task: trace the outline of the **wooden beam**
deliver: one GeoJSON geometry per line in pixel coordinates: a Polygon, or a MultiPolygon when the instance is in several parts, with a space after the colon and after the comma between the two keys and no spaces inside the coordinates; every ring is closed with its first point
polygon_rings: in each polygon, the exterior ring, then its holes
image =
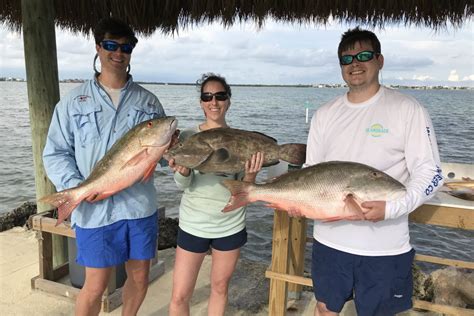
{"type": "MultiPolygon", "coordinates": [[[[290,231],[289,218],[287,212],[283,211],[275,210],[274,213],[273,239],[272,244],[272,252],[271,271],[286,274],[288,273],[288,255],[290,231]]],[[[287,282],[275,279],[270,279],[269,302],[269,315],[276,316],[282,316],[286,314],[287,299],[288,291],[288,286],[287,282]]]]}
{"type": "MultiPolygon", "coordinates": [[[[21,0],[21,9],[23,32],[25,62],[32,143],[33,158],[35,174],[36,199],[55,192],[55,188],[47,178],[42,159],[42,155],[52,115],[55,105],[59,100],[59,86],[54,21],[55,17],[53,0],[21,0]]],[[[53,264],[58,265],[67,261],[66,242],[65,238],[58,236],[53,236],[53,264]]],[[[38,202],[37,207],[38,213],[50,209],[50,205],[38,202]]]]}
{"type": "Polygon", "coordinates": [[[438,264],[451,266],[455,267],[460,268],[474,269],[474,262],[463,261],[461,260],[449,259],[432,256],[425,255],[421,255],[417,254],[416,256],[415,254],[415,260],[434,263],[438,264]]]}
{"type": "Polygon", "coordinates": [[[52,280],[59,280],[64,277],[69,275],[69,263],[67,262],[63,264],[56,267],[53,271],[53,276],[52,280]]]}
{"type": "Polygon", "coordinates": [[[53,218],[43,216],[41,213],[36,215],[32,216],[30,220],[31,220],[32,228],[39,231],[46,232],[57,235],[75,238],[75,231],[70,227],[69,222],[64,222],[57,226],[56,225],[57,220],[53,218]]]}
{"type": "MultiPolygon", "coordinates": [[[[307,226],[307,219],[304,217],[298,217],[294,218],[290,218],[290,233],[291,231],[289,246],[290,246],[289,253],[289,270],[288,272],[290,275],[303,276],[305,259],[305,253],[307,226]]],[[[299,299],[301,295],[302,285],[295,283],[290,283],[288,286],[288,292],[289,298],[294,299],[299,299]]]]}
{"type": "Polygon", "coordinates": [[[299,276],[291,275],[284,273],[280,273],[270,270],[271,268],[266,271],[265,276],[268,278],[283,281],[301,285],[312,287],[313,285],[312,279],[310,278],[299,276]]]}
{"type": "Polygon", "coordinates": [[[41,290],[51,294],[57,295],[69,298],[75,301],[78,294],[80,290],[72,286],[53,281],[41,278],[41,277],[32,278],[32,282],[34,283],[34,289],[41,290]]]}
{"type": "Polygon", "coordinates": [[[465,229],[470,230],[474,230],[474,210],[463,208],[443,206],[424,204],[411,213],[410,212],[409,219],[413,222],[448,227],[465,229]]]}
{"type": "Polygon", "coordinates": [[[467,316],[472,316],[474,315],[474,311],[471,309],[466,309],[458,307],[449,306],[447,305],[435,304],[430,302],[418,300],[413,300],[413,308],[415,308],[432,311],[442,314],[446,315],[467,316]]]}
{"type": "MultiPolygon", "coordinates": [[[[65,284],[52,280],[45,279],[40,276],[37,276],[31,279],[31,285],[32,289],[41,290],[51,294],[57,295],[69,298],[73,301],[75,301],[79,293],[80,289],[76,288],[71,285],[65,284]]],[[[122,287],[113,290],[113,292],[110,287],[104,291],[102,298],[102,303],[101,307],[103,312],[110,312],[122,304],[122,287]]],[[[149,280],[150,283],[165,273],[164,260],[158,260],[156,264],[151,265],[150,269],[149,280]]],[[[111,279],[115,279],[113,273],[111,279]]],[[[63,266],[59,269],[64,270],[63,266]]]]}
{"type": "Polygon", "coordinates": [[[52,234],[45,232],[39,232],[38,244],[39,250],[39,273],[41,278],[50,280],[54,280],[53,269],[53,262],[52,239],[52,234]]]}

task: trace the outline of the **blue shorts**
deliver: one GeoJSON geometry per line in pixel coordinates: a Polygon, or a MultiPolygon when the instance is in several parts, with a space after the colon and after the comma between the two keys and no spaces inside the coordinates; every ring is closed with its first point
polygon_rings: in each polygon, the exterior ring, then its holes
{"type": "Polygon", "coordinates": [[[220,238],[211,239],[198,237],[188,233],[179,228],[178,230],[177,245],[181,248],[188,251],[196,253],[203,253],[208,251],[210,247],[220,251],[228,251],[237,249],[243,246],[247,241],[247,233],[245,228],[241,231],[235,234],[228,236],[220,238]]]}
{"type": "Polygon", "coordinates": [[[412,304],[413,281],[412,276],[412,265],[415,253],[414,249],[404,254],[389,256],[363,256],[346,253],[326,246],[314,240],[312,255],[312,272],[313,288],[316,300],[325,303],[327,308],[331,311],[339,313],[346,302],[354,297],[357,314],[361,316],[370,315],[393,315],[411,308],[412,304]]]}
{"type": "Polygon", "coordinates": [[[75,226],[77,250],[76,262],[80,265],[96,268],[103,268],[122,264],[130,259],[137,260],[148,260],[154,258],[157,250],[158,224],[157,212],[154,215],[144,218],[133,220],[122,220],[107,226],[96,228],[82,228],[75,226]]]}

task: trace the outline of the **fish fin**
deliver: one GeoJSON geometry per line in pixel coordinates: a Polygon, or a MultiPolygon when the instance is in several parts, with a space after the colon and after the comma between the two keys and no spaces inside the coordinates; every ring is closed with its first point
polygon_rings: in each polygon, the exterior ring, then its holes
{"type": "Polygon", "coordinates": [[[72,192],[73,189],[68,189],[63,191],[46,196],[43,197],[38,201],[52,205],[58,209],[58,217],[55,226],[57,226],[63,222],[64,220],[68,218],[73,211],[82,200],[83,199],[74,199],[72,192]]]}
{"type": "Polygon", "coordinates": [[[276,139],[261,132],[255,131],[250,131],[253,133],[258,134],[269,139],[270,140],[276,143],[277,143],[277,140],[276,139]]]}
{"type": "Polygon", "coordinates": [[[460,189],[453,189],[447,192],[446,193],[457,198],[464,199],[462,200],[474,201],[474,190],[469,188],[464,188],[460,189]]]}
{"type": "Polygon", "coordinates": [[[280,159],[286,161],[291,164],[296,165],[303,165],[306,159],[306,144],[294,143],[287,143],[289,144],[284,144],[280,146],[279,153],[280,159]]]}
{"type": "Polygon", "coordinates": [[[364,214],[361,207],[352,193],[348,193],[344,199],[345,207],[346,208],[348,212],[346,213],[349,214],[343,218],[348,219],[353,219],[353,220],[357,219],[361,219],[361,220],[365,219],[364,214]]]}
{"type": "Polygon", "coordinates": [[[340,216],[334,216],[336,217],[332,217],[326,218],[321,220],[321,222],[325,223],[337,221],[344,219],[346,219],[340,216]]]}
{"type": "Polygon", "coordinates": [[[281,208],[277,205],[272,203],[267,203],[266,202],[265,207],[275,209],[279,209],[281,208]]]}
{"type": "Polygon", "coordinates": [[[105,191],[101,192],[95,192],[91,194],[87,194],[89,195],[83,200],[85,200],[90,203],[93,203],[107,198],[116,193],[118,191],[105,191]]]}
{"type": "Polygon", "coordinates": [[[215,156],[215,160],[218,162],[224,162],[228,160],[231,156],[227,148],[218,148],[213,154],[213,159],[215,156]]]}
{"type": "Polygon", "coordinates": [[[157,165],[157,162],[151,164],[150,165],[146,170],[143,176],[142,181],[143,182],[147,182],[152,176],[153,175],[157,165]]]}
{"type": "Polygon", "coordinates": [[[246,182],[233,180],[225,180],[221,182],[231,193],[231,196],[228,202],[222,211],[225,212],[231,211],[244,206],[251,202],[248,195],[248,189],[252,184],[246,182]]]}
{"type": "Polygon", "coordinates": [[[445,186],[451,189],[463,189],[465,188],[474,189],[474,181],[472,180],[464,180],[465,179],[464,177],[462,181],[459,181],[445,182],[444,185],[445,186]]]}
{"type": "Polygon", "coordinates": [[[139,163],[148,156],[147,149],[143,149],[138,153],[126,162],[120,169],[121,170],[125,169],[126,167],[133,166],[137,165],[139,163]]]}
{"type": "Polygon", "coordinates": [[[98,198],[100,194],[99,192],[96,192],[90,195],[85,199],[86,201],[91,203],[95,202],[97,198],[98,198]]]}
{"type": "Polygon", "coordinates": [[[281,161],[279,160],[271,160],[273,161],[268,161],[265,163],[263,163],[262,167],[267,167],[271,166],[276,165],[281,161]]]}

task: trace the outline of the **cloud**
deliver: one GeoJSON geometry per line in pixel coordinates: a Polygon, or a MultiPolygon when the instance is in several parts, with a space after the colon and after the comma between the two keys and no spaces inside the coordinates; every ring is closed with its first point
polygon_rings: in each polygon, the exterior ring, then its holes
{"type": "Polygon", "coordinates": [[[474,81],[474,74],[471,75],[463,77],[462,81],[474,81]]]}
{"type": "Polygon", "coordinates": [[[423,81],[432,80],[435,79],[431,76],[427,75],[413,75],[412,79],[414,80],[423,81]]]}
{"type": "Polygon", "coordinates": [[[450,81],[454,82],[458,82],[459,80],[459,75],[458,75],[456,70],[451,70],[450,74],[449,75],[447,80],[450,81]]]}
{"type": "MultiPolygon", "coordinates": [[[[342,33],[354,25],[334,23],[326,25],[278,23],[267,19],[264,26],[260,30],[252,21],[226,28],[218,23],[188,27],[173,35],[165,35],[158,31],[147,37],[141,36],[132,56],[132,73],[135,79],[141,81],[184,82],[194,82],[203,72],[214,71],[226,76],[230,83],[283,84],[342,83],[336,52],[342,33]]],[[[391,26],[381,30],[374,29],[382,44],[382,51],[385,57],[384,77],[385,83],[391,81],[421,84],[466,84],[472,86],[474,82],[472,71],[474,56],[472,48],[472,28],[474,23],[470,22],[458,29],[435,33],[430,29],[418,27],[391,26]],[[448,72],[450,80],[445,79],[448,72]]],[[[93,38],[56,29],[56,37],[59,77],[63,79],[70,78],[90,78],[92,74],[92,63],[95,52],[93,38]]],[[[13,33],[0,25],[0,76],[25,76],[22,33],[13,33]]]]}

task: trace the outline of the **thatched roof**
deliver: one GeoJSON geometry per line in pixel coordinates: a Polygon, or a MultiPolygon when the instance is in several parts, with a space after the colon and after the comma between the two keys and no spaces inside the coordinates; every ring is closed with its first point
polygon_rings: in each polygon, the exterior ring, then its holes
{"type": "MultiPolygon", "coordinates": [[[[472,17],[473,11],[472,0],[329,0],[222,0],[218,1],[208,0],[55,0],[56,25],[74,32],[88,34],[100,18],[111,15],[125,20],[140,34],[149,35],[156,31],[168,33],[184,28],[216,21],[220,22],[225,26],[230,26],[236,22],[253,21],[262,26],[267,18],[292,23],[311,23],[324,25],[331,20],[344,23],[353,22],[370,27],[382,27],[388,24],[394,24],[424,26],[436,29],[443,28],[450,24],[458,26],[472,17]]],[[[0,21],[12,29],[21,30],[21,0],[0,0],[0,21]]]]}

